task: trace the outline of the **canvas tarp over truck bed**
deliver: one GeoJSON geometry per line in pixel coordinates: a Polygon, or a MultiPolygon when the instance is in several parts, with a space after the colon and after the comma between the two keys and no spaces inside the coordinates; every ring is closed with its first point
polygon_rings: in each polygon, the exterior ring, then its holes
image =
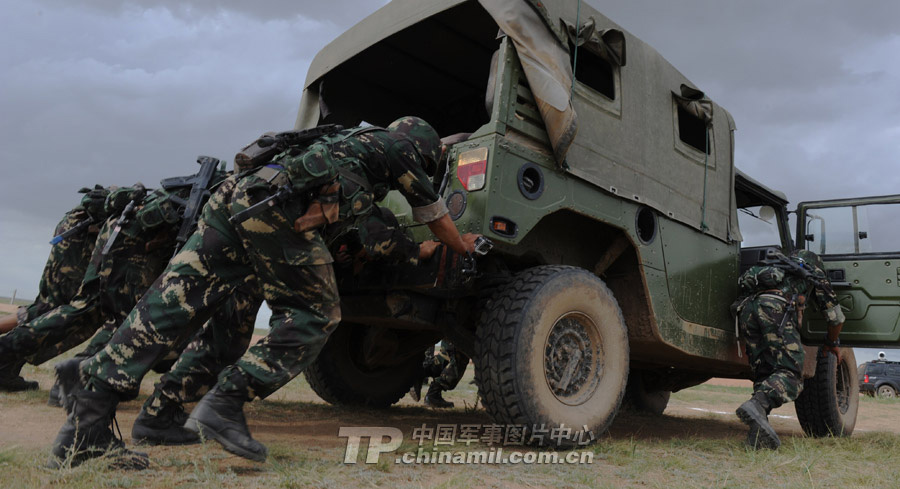
{"type": "MultiPolygon", "coordinates": [[[[741,240],[734,208],[733,119],[725,110],[707,98],[651,47],[644,43],[583,2],[576,0],[477,0],[513,41],[545,124],[556,160],[570,173],[616,195],[648,205],[664,215],[725,241],[741,240]],[[612,100],[577,82],[573,87],[569,43],[574,41],[613,65],[616,90],[612,100]],[[679,109],[708,125],[708,141],[688,145],[679,136],[679,109]]],[[[395,0],[346,32],[320,52],[310,67],[296,127],[309,127],[319,123],[318,99],[309,93],[326,73],[366,48],[440,12],[466,2],[455,0],[395,0]]]]}

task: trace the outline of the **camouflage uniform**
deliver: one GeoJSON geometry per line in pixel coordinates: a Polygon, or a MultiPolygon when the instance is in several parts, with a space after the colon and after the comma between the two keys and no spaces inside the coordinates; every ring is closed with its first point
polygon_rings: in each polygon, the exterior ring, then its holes
{"type": "Polygon", "coordinates": [[[741,276],[740,283],[742,295],[738,302],[739,318],[741,334],[746,342],[746,350],[754,377],[754,396],[766,398],[769,411],[797,398],[803,386],[802,369],[804,358],[804,351],[801,341],[797,312],[785,317],[789,303],[793,295],[804,295],[812,287],[812,296],[821,311],[825,312],[829,326],[840,324],[845,320],[824,270],[824,262],[812,252],[801,250],[793,252],[791,256],[803,259],[815,278],[809,281],[801,277],[770,266],[753,266],[741,276]]]}
{"type": "Polygon", "coordinates": [[[60,305],[68,303],[77,293],[92,254],[99,229],[106,217],[106,211],[103,204],[109,191],[99,185],[92,189],[82,189],[82,193],[86,193],[80,204],[67,213],[55,228],[54,237],[64,233],[87,219],[94,221],[86,229],[69,236],[52,246],[48,259],[42,274],[39,286],[39,294],[31,305],[20,307],[17,312],[18,326],[25,324],[60,305]]]}
{"type": "Polygon", "coordinates": [[[457,386],[467,367],[470,359],[456,348],[450,341],[442,340],[437,354],[433,354],[433,347],[430,351],[431,355],[426,354],[426,359],[423,365],[426,373],[434,379],[432,383],[437,386],[442,391],[448,391],[452,390],[457,386]]]}
{"type": "Polygon", "coordinates": [[[90,391],[115,392],[123,399],[135,397],[141,380],[153,363],[177,343],[194,333],[235,289],[258,282],[262,295],[273,311],[269,334],[219,375],[218,389],[225,392],[239,392],[248,399],[265,398],[301,372],[315,357],[340,319],[339,300],[331,257],[324,236],[334,239],[365,222],[375,209],[374,202],[384,197],[390,189],[398,189],[413,206],[413,217],[420,222],[430,222],[447,214],[446,206],[433,189],[417,147],[404,136],[378,129],[348,132],[322,139],[302,152],[286,151],[272,160],[273,164],[251,174],[231,177],[217,190],[204,208],[198,228],[101,352],[82,364],[82,374],[90,391]],[[282,183],[305,192],[336,180],[340,182],[338,215],[327,226],[298,232],[292,227],[309,203],[299,196],[242,222],[231,223],[229,218],[274,194],[282,183]],[[360,179],[370,184],[370,189],[359,183],[360,179]],[[337,170],[353,172],[351,176],[337,170]]]}
{"type": "MultiPolygon", "coordinates": [[[[262,295],[255,283],[231,295],[229,303],[214,312],[211,320],[205,324],[180,356],[171,370],[164,375],[156,385],[154,391],[144,404],[143,409],[148,416],[156,416],[166,404],[174,403],[180,405],[199,400],[216,382],[219,371],[240,359],[250,345],[257,313],[262,301],[262,295]]],[[[337,248],[347,247],[347,253],[359,257],[369,263],[389,264],[400,262],[417,263],[418,245],[408,235],[401,230],[395,216],[387,209],[380,208],[363,221],[355,232],[349,232],[329,248],[336,254],[337,248]]],[[[348,268],[355,262],[351,259],[346,270],[336,268],[337,275],[353,272],[348,268]]]]}
{"type": "MultiPolygon", "coordinates": [[[[117,201],[130,201],[133,188],[122,188],[110,195],[108,211],[112,216],[106,221],[97,238],[92,255],[78,291],[72,300],[15,329],[0,339],[0,355],[6,356],[29,357],[33,363],[40,363],[54,357],[91,337],[102,324],[107,334],[93,339],[87,350],[89,354],[100,349],[118,324],[122,321],[161,271],[172,254],[177,218],[170,222],[148,221],[148,212],[156,202],[174,216],[174,203],[164,199],[168,192],[156,190],[145,199],[142,207],[124,225],[106,256],[102,252],[115,227],[119,212],[125,207],[117,201]]],[[[180,197],[185,198],[189,189],[179,189],[180,197]]]]}

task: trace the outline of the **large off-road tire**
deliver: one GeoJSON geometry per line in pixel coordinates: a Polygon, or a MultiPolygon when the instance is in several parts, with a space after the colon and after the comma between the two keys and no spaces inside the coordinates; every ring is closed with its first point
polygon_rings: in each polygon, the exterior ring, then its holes
{"type": "Polygon", "coordinates": [[[639,370],[632,370],[629,375],[623,407],[623,409],[627,408],[636,413],[655,415],[662,415],[666,408],[672,391],[653,389],[645,377],[648,374],[639,370]]]}
{"type": "Polygon", "coordinates": [[[626,386],[629,368],[629,348],[626,326],[617,302],[602,280],[583,269],[564,266],[539,266],[519,273],[493,296],[479,320],[476,345],[476,377],[483,404],[490,415],[499,423],[531,427],[545,425],[549,429],[563,424],[576,432],[586,426],[597,436],[608,428],[620,407],[626,386]]]}
{"type": "MultiPolygon", "coordinates": [[[[394,361],[382,362],[376,366],[367,365],[366,356],[366,349],[372,347],[366,343],[371,332],[367,326],[342,323],[329,338],[322,351],[313,363],[307,367],[303,374],[314,391],[326,402],[337,405],[360,405],[379,408],[387,407],[395,403],[407,393],[414,382],[424,376],[422,364],[424,349],[419,349],[412,355],[408,355],[402,359],[394,361]]],[[[388,354],[380,357],[397,358],[400,355],[388,354]]]]}
{"type": "Polygon", "coordinates": [[[795,402],[795,409],[802,428],[807,435],[815,437],[836,436],[850,436],[854,430],[859,406],[859,385],[855,355],[852,348],[841,348],[842,357],[840,363],[833,354],[822,355],[821,348],[817,352],[816,373],[814,377],[805,380],[803,390],[795,402]]]}

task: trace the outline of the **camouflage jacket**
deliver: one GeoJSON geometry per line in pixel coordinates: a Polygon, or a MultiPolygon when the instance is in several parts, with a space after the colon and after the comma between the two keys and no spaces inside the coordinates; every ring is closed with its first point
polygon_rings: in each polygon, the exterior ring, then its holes
{"type": "Polygon", "coordinates": [[[329,227],[323,234],[333,239],[356,225],[357,218],[372,214],[374,203],[383,199],[390,190],[398,190],[412,206],[412,216],[417,222],[428,223],[440,218],[448,212],[443,200],[438,196],[430,179],[423,168],[422,158],[411,142],[402,135],[377,128],[357,128],[343,131],[335,135],[323,137],[297,154],[289,150],[273,158],[272,163],[285,169],[292,186],[296,189],[302,189],[336,180],[340,183],[340,216],[338,225],[329,227]],[[360,185],[360,180],[369,186],[360,185]]]}
{"type": "Polygon", "coordinates": [[[795,260],[800,259],[811,272],[811,278],[804,278],[799,275],[768,265],[756,265],[747,270],[739,279],[740,290],[741,294],[735,304],[735,309],[739,309],[750,300],[762,293],[774,294],[789,299],[794,295],[804,295],[810,292],[812,298],[826,317],[828,325],[832,326],[843,323],[844,317],[831,284],[826,275],[824,263],[821,258],[811,251],[803,250],[796,250],[790,254],[790,258],[795,260]]]}

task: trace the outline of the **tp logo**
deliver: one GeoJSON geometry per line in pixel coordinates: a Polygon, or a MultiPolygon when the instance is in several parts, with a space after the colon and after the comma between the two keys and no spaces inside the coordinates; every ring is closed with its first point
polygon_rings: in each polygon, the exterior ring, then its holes
{"type": "Polygon", "coordinates": [[[347,446],[345,451],[344,464],[356,464],[362,438],[369,438],[366,460],[365,464],[373,464],[377,463],[381,453],[386,453],[395,451],[401,445],[403,436],[401,430],[397,428],[387,427],[340,427],[338,436],[348,438],[347,446]]]}

